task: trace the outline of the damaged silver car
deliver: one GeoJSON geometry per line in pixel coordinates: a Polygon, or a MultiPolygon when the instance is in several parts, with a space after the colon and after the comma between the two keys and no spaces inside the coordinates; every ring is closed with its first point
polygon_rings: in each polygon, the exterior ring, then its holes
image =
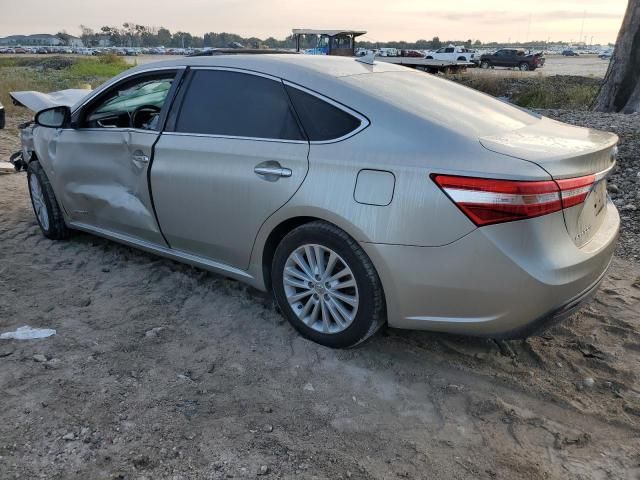
{"type": "Polygon", "coordinates": [[[64,92],[57,98],[30,93],[14,94],[16,100],[39,111],[34,124],[23,128],[23,148],[18,163],[28,169],[28,184],[36,217],[45,237],[63,239],[73,230],[82,230],[244,281],[257,288],[272,291],[283,314],[305,337],[332,347],[356,346],[384,326],[507,338],[524,337],[570,314],[597,289],[612,259],[620,218],[606,191],[606,177],[615,165],[616,135],[570,126],[526,112],[470,89],[427,74],[384,63],[367,64],[350,58],[285,55],[237,55],[189,58],[140,66],[124,73],[93,92],[64,92]]]}

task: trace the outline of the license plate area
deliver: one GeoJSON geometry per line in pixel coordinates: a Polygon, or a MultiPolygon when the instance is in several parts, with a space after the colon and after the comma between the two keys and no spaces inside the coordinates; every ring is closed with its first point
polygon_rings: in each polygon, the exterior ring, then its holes
{"type": "Polygon", "coordinates": [[[606,212],[606,205],[608,200],[607,193],[607,180],[603,178],[593,185],[584,202],[573,207],[564,210],[565,222],[569,233],[574,243],[579,247],[585,245],[595,234],[603,223],[606,212]]]}

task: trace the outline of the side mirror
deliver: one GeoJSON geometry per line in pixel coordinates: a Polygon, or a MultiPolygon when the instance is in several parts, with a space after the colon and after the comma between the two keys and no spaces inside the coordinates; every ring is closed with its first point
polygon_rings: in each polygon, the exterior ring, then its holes
{"type": "Polygon", "coordinates": [[[50,128],[62,128],[67,126],[70,124],[71,114],[70,108],[66,106],[58,106],[42,110],[36,114],[35,121],[37,125],[50,128]]]}

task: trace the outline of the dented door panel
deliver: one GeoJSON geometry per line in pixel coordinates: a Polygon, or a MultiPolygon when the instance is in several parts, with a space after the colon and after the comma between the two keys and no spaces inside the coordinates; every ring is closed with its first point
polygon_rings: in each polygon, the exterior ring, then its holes
{"type": "Polygon", "coordinates": [[[79,223],[104,229],[165,246],[154,214],[148,185],[148,170],[150,166],[154,144],[158,136],[158,132],[129,129],[78,129],[74,130],[61,130],[49,143],[48,150],[49,164],[54,173],[55,188],[66,212],[72,223],[79,223]]]}

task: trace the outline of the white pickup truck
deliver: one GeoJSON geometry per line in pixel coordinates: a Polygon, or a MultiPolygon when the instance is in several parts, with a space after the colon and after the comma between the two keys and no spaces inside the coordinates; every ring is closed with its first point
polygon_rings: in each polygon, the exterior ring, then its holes
{"type": "Polygon", "coordinates": [[[457,62],[455,61],[472,62],[475,60],[475,51],[466,48],[462,46],[457,46],[449,45],[448,47],[444,47],[432,52],[428,52],[425,58],[428,59],[457,62]]]}

